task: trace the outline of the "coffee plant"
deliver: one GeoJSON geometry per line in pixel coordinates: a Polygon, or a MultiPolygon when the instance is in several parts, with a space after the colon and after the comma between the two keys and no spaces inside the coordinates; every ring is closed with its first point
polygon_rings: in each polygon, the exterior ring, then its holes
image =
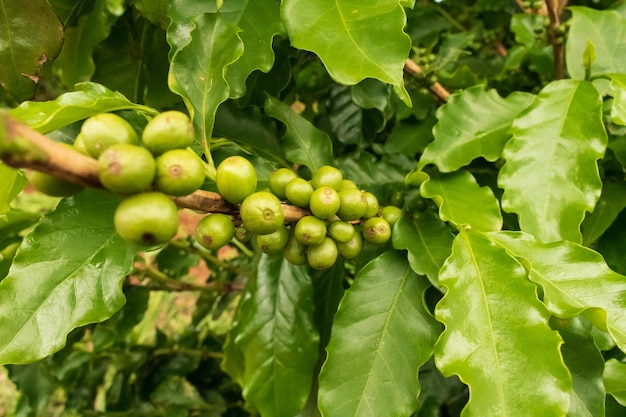
{"type": "Polygon", "coordinates": [[[625,416],[626,409],[626,3],[620,0],[398,0],[394,1],[266,0],[0,0],[0,401],[0,416],[400,417],[625,416]]]}

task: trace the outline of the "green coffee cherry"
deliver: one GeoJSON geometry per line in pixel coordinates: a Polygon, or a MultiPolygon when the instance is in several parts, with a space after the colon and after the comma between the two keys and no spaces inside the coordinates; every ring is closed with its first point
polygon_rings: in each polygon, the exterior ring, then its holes
{"type": "Polygon", "coordinates": [[[198,224],[195,233],[195,237],[199,244],[210,250],[217,250],[230,242],[235,233],[235,227],[231,218],[225,214],[219,213],[215,213],[205,216],[198,224]]]}
{"type": "Polygon", "coordinates": [[[338,243],[337,248],[340,255],[345,259],[349,260],[354,259],[361,253],[363,245],[363,239],[361,233],[355,233],[353,237],[349,242],[345,243],[338,243]]]}
{"type": "Polygon", "coordinates": [[[240,242],[245,243],[249,242],[253,236],[253,234],[247,230],[247,229],[242,226],[238,226],[235,230],[235,234],[234,236],[236,240],[240,242]]]}
{"type": "Polygon", "coordinates": [[[98,159],[98,169],[100,181],[106,189],[119,194],[131,194],[146,191],[150,189],[155,175],[156,167],[155,161],[151,153],[145,149],[137,146],[125,144],[117,144],[109,147],[102,153],[98,159]]]}
{"type": "Polygon", "coordinates": [[[370,192],[365,192],[365,196],[367,200],[368,205],[363,217],[367,219],[374,217],[378,215],[379,208],[379,204],[377,199],[375,195],[370,192]]]}
{"type": "Polygon", "coordinates": [[[327,186],[323,186],[316,189],[311,196],[309,206],[312,213],[317,217],[321,219],[328,219],[336,214],[340,207],[340,199],[338,193],[332,188],[327,186]]]}
{"type": "Polygon", "coordinates": [[[178,217],[176,204],[168,197],[160,192],[145,192],[128,197],[121,202],[114,213],[114,224],[117,232],[125,240],[144,246],[162,244],[174,237],[178,228],[178,217]]]}
{"type": "Polygon", "coordinates": [[[346,179],[344,179],[341,184],[340,190],[339,191],[347,189],[358,189],[358,187],[353,181],[346,179]]]}
{"type": "Polygon", "coordinates": [[[307,252],[307,261],[312,268],[319,270],[327,269],[334,265],[338,256],[338,249],[336,244],[330,237],[326,237],[320,245],[312,246],[308,247],[307,252]]]}
{"type": "Polygon", "coordinates": [[[163,192],[170,195],[179,196],[187,195],[192,193],[201,187],[204,182],[205,176],[204,165],[197,155],[192,151],[188,149],[173,149],[165,152],[156,159],[156,187],[163,192]]]}
{"type": "Polygon", "coordinates": [[[289,237],[286,244],[284,248],[283,255],[286,260],[292,264],[297,265],[303,265],[307,263],[306,246],[300,243],[295,237],[294,233],[290,233],[289,237]]]}
{"type": "Polygon", "coordinates": [[[402,217],[402,210],[395,206],[385,206],[381,211],[381,216],[389,223],[391,227],[402,217]]]}
{"type": "Polygon", "coordinates": [[[350,241],[354,236],[356,232],[354,226],[344,221],[333,221],[328,227],[328,234],[338,243],[346,243],[350,241]]]}
{"type": "Polygon", "coordinates": [[[391,236],[391,229],[390,225],[384,218],[380,217],[372,217],[365,221],[362,227],[362,231],[363,237],[367,242],[375,244],[382,244],[387,242],[391,236]]]}
{"type": "Polygon", "coordinates": [[[360,219],[365,213],[368,207],[368,202],[363,192],[357,189],[346,189],[339,191],[340,206],[337,214],[342,220],[349,221],[360,219]]]}
{"type": "Polygon", "coordinates": [[[260,235],[272,233],[278,230],[284,224],[284,214],[280,200],[275,196],[268,192],[255,192],[247,197],[242,203],[240,207],[240,215],[244,227],[252,233],[260,235]]]}
{"type": "Polygon", "coordinates": [[[183,149],[192,145],[194,141],[194,131],[192,123],[187,115],[178,111],[166,111],[155,116],[145,127],[142,134],[142,144],[155,155],[159,155],[173,149],[183,149]]]}
{"type": "Polygon", "coordinates": [[[239,204],[243,202],[245,198],[252,194],[256,190],[257,184],[257,177],[256,172],[252,164],[246,159],[240,156],[230,156],[220,163],[216,171],[216,183],[219,193],[228,201],[233,204],[239,204]]]}
{"type": "Polygon", "coordinates": [[[65,197],[73,195],[82,190],[82,186],[61,179],[46,173],[33,170],[26,170],[25,173],[26,178],[33,187],[44,194],[55,197],[65,197]]]}
{"type": "Polygon", "coordinates": [[[319,168],[313,175],[311,180],[311,184],[315,190],[322,187],[329,187],[337,191],[341,189],[343,178],[341,171],[334,167],[326,165],[319,168]]]}
{"type": "Polygon", "coordinates": [[[288,201],[295,205],[299,207],[308,207],[310,200],[311,196],[313,193],[313,188],[309,182],[301,178],[294,178],[286,185],[285,190],[285,194],[288,201]]]}
{"type": "Polygon", "coordinates": [[[281,253],[285,247],[287,243],[289,237],[289,233],[287,228],[285,225],[281,225],[278,230],[272,233],[263,235],[256,235],[256,241],[258,246],[262,252],[269,254],[274,254],[281,253]]]}
{"type": "Polygon", "coordinates": [[[139,137],[131,125],[124,119],[112,113],[100,113],[89,118],[82,124],[80,133],[85,147],[92,157],[97,158],[110,146],[116,144],[120,144],[139,145],[139,137]]]}
{"type": "Polygon", "coordinates": [[[298,178],[298,175],[293,171],[289,169],[285,168],[279,168],[270,175],[269,180],[269,185],[270,191],[280,199],[285,200],[287,199],[285,189],[288,183],[293,179],[298,178]]]}
{"type": "Polygon", "coordinates": [[[324,221],[314,216],[303,216],[296,224],[294,228],[294,234],[297,240],[302,244],[308,246],[321,244],[326,236],[327,228],[324,221]]]}

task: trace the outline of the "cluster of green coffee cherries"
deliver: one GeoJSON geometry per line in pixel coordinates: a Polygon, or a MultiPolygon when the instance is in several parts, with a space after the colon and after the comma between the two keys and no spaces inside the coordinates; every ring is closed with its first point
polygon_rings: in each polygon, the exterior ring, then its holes
{"type": "MultiPolygon", "coordinates": [[[[269,176],[269,190],[257,191],[257,175],[252,163],[240,156],[231,156],[220,162],[215,173],[215,184],[222,197],[233,205],[231,214],[216,213],[205,216],[198,224],[195,237],[200,245],[210,250],[216,250],[236,239],[244,244],[254,238],[261,251],[269,254],[282,253],[290,263],[298,265],[308,264],[315,269],[327,269],[341,257],[348,260],[356,258],[361,251],[364,243],[383,244],[389,240],[392,226],[402,214],[401,209],[392,205],[380,209],[377,199],[372,193],[359,189],[353,181],[344,178],[340,170],[326,165],[313,172],[310,180],[303,179],[294,170],[279,168],[269,176]],[[299,207],[298,220],[286,223],[283,202],[299,207]]],[[[141,245],[155,245],[165,243],[174,237],[178,228],[177,207],[171,197],[189,195],[203,186],[206,176],[205,164],[189,147],[194,143],[194,132],[189,116],[177,111],[165,111],[151,119],[140,134],[124,119],[112,113],[97,114],[85,120],[72,146],[74,150],[97,160],[99,181],[107,190],[125,196],[115,211],[114,222],[118,234],[126,240],[141,245]]],[[[66,196],[79,191],[81,187],[41,172],[29,171],[26,176],[36,188],[49,195],[66,196]]]]}
{"type": "MultiPolygon", "coordinates": [[[[143,245],[153,245],[168,241],[176,234],[178,227],[177,206],[169,196],[180,196],[192,193],[201,187],[205,180],[205,167],[203,162],[189,147],[194,143],[194,130],[188,115],[178,111],[166,111],[152,118],[139,135],[125,119],[113,113],[103,113],[92,116],[85,120],[73,144],[73,149],[97,160],[99,181],[107,190],[125,196],[117,208],[114,217],[114,224],[119,235],[126,240],[143,245]]],[[[76,193],[81,187],[37,171],[27,171],[26,176],[33,186],[46,194],[56,196],[67,196],[76,193]]]]}
{"type": "Polygon", "coordinates": [[[226,158],[217,168],[216,183],[219,192],[230,203],[239,205],[240,226],[236,226],[229,215],[217,213],[208,215],[201,220],[196,230],[196,240],[206,248],[215,250],[230,242],[234,238],[242,242],[247,242],[254,237],[260,250],[269,254],[282,254],[288,262],[297,265],[307,264],[316,269],[322,270],[330,267],[341,257],[348,260],[356,258],[361,251],[364,243],[383,244],[389,240],[392,226],[403,213],[398,207],[388,206],[380,210],[378,200],[372,193],[360,190],[353,181],[345,179],[339,169],[325,165],[313,173],[311,180],[306,180],[290,169],[282,168],[276,170],[269,176],[269,191],[256,191],[257,179],[255,169],[249,161],[239,155],[226,158]],[[304,213],[308,213],[292,224],[286,224],[282,205],[283,201],[302,208],[304,213]]]}

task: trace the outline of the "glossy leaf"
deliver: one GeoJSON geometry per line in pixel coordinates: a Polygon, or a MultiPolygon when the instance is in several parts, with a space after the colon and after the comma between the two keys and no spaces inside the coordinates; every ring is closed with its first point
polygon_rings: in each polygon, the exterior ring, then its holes
{"type": "Polygon", "coordinates": [[[570,319],[560,319],[552,317],[551,324],[553,329],[558,330],[564,341],[561,351],[566,364],[572,376],[573,385],[570,400],[570,407],[567,417],[600,417],[605,415],[605,390],[602,379],[604,367],[604,359],[594,340],[591,323],[582,317],[577,317],[570,319]]]}
{"type": "Polygon", "coordinates": [[[359,272],[352,287],[347,290],[335,318],[330,342],[327,348],[328,357],[320,372],[319,405],[323,417],[378,416],[388,415],[399,416],[409,416],[418,408],[417,396],[419,392],[418,369],[432,354],[432,347],[440,329],[426,309],[422,300],[428,281],[414,274],[401,254],[391,250],[370,262],[359,272]]]}
{"type": "Polygon", "coordinates": [[[119,16],[116,9],[108,7],[107,0],[96,0],[91,12],[80,17],[76,26],[65,26],[63,48],[54,63],[55,70],[62,82],[69,87],[73,87],[76,83],[90,80],[96,69],[93,58],[94,48],[110,35],[111,28],[119,16]]]}
{"type": "Polygon", "coordinates": [[[10,115],[24,122],[34,129],[42,133],[46,133],[57,129],[101,112],[109,112],[121,110],[135,110],[153,115],[157,113],[153,108],[132,103],[121,94],[110,90],[104,86],[96,83],[80,83],[75,86],[75,91],[62,94],[54,100],[42,102],[27,101],[9,112],[10,115]]]}
{"type": "Polygon", "coordinates": [[[332,144],[328,135],[314,126],[307,120],[296,113],[286,104],[272,97],[267,97],[264,108],[267,115],[276,119],[283,123],[287,128],[286,132],[281,141],[281,146],[284,154],[287,160],[305,165],[313,172],[322,166],[332,164],[332,144]]]}
{"type": "Polygon", "coordinates": [[[22,190],[26,184],[26,181],[22,175],[20,175],[19,171],[0,162],[0,221],[2,221],[2,215],[10,210],[9,204],[18,194],[22,190]]]}
{"type": "Polygon", "coordinates": [[[593,211],[586,216],[582,224],[583,245],[588,246],[599,238],[611,225],[615,220],[619,214],[626,206],[626,184],[622,183],[605,182],[602,189],[602,193],[593,211]]]}
{"type": "Polygon", "coordinates": [[[505,99],[501,98],[494,89],[485,91],[484,86],[477,85],[451,96],[445,104],[437,110],[437,117],[439,121],[433,129],[435,140],[428,145],[418,163],[418,170],[431,163],[435,164],[440,172],[452,172],[470,163],[477,158],[482,157],[489,161],[494,161],[500,158],[504,146],[511,136],[509,130],[512,122],[520,113],[532,103],[534,95],[526,93],[515,93],[510,95],[505,99]]]}
{"type": "Polygon", "coordinates": [[[242,352],[244,371],[242,377],[244,399],[263,415],[272,416],[295,415],[303,408],[309,393],[318,356],[319,335],[313,323],[313,286],[306,268],[290,264],[281,256],[268,257],[264,254],[259,264],[256,280],[249,282],[251,296],[240,317],[241,328],[234,342],[242,352]]]}
{"type": "Polygon", "coordinates": [[[626,247],[626,211],[622,211],[610,227],[600,238],[596,249],[603,257],[610,268],[623,275],[626,275],[626,258],[624,255],[623,248],[626,247]]]}
{"type": "Polygon", "coordinates": [[[217,107],[230,96],[230,87],[226,79],[227,67],[241,57],[243,50],[243,45],[237,35],[239,29],[231,22],[215,14],[204,13],[192,21],[193,29],[190,34],[191,38],[190,42],[173,54],[170,67],[169,84],[172,91],[183,97],[193,121],[194,126],[201,139],[209,141],[212,134],[217,107]]]}
{"type": "Polygon", "coordinates": [[[435,345],[435,360],[438,368],[446,377],[455,374],[470,387],[470,397],[462,416],[564,416],[569,406],[571,378],[559,352],[561,338],[548,325],[550,314],[537,297],[535,286],[527,280],[526,272],[518,261],[488,239],[470,231],[461,231],[454,241],[452,253],[441,270],[438,282],[448,290],[436,307],[435,316],[446,328],[435,345]]]}
{"type": "Polygon", "coordinates": [[[280,144],[280,137],[271,120],[260,115],[258,108],[252,107],[247,107],[241,108],[233,101],[229,100],[221,105],[218,109],[216,114],[214,130],[214,135],[220,137],[227,138],[235,142],[245,148],[251,148],[260,156],[267,160],[279,162],[286,165],[280,144]]]}
{"type": "Polygon", "coordinates": [[[70,331],[85,324],[103,321],[120,309],[125,301],[121,288],[121,281],[131,269],[135,249],[126,244],[117,234],[113,225],[113,213],[120,199],[104,192],[94,190],[81,192],[73,198],[66,199],[25,237],[7,277],[0,284],[0,363],[29,363],[47,356],[63,347],[70,331]]]}
{"type": "Polygon", "coordinates": [[[592,211],[600,195],[602,184],[598,171],[597,162],[604,154],[607,144],[607,137],[602,120],[602,103],[600,95],[591,83],[583,81],[562,80],[553,82],[543,89],[530,109],[514,122],[512,128],[513,138],[506,144],[503,155],[507,162],[501,169],[498,180],[499,186],[505,190],[502,199],[502,207],[506,211],[518,214],[521,230],[532,234],[538,239],[545,242],[557,241],[565,239],[577,242],[581,241],[580,225],[587,211],[592,211]]]}
{"type": "Polygon", "coordinates": [[[356,1],[337,2],[330,0],[287,0],[282,2],[282,14],[291,43],[296,48],[314,52],[320,57],[333,79],[342,84],[354,85],[367,78],[374,78],[394,86],[396,91],[407,104],[411,101],[404,87],[403,74],[404,63],[409,55],[411,46],[410,38],[403,32],[406,19],[404,11],[398,2],[393,0],[380,0],[366,4],[356,1]]]}
{"type": "Polygon", "coordinates": [[[427,211],[418,215],[402,217],[395,225],[392,233],[393,245],[395,249],[407,249],[409,262],[414,272],[418,274],[427,276],[431,283],[438,287],[438,274],[445,261],[451,252],[453,236],[449,227],[433,213],[427,211]]]}
{"type": "Polygon", "coordinates": [[[45,62],[53,59],[58,55],[63,39],[61,24],[51,8],[45,0],[31,0],[24,2],[9,0],[0,0],[0,63],[0,85],[18,102],[31,98],[35,92],[36,85],[39,81],[39,74],[42,66],[45,62]]]}
{"type": "Polygon", "coordinates": [[[614,100],[611,109],[611,119],[615,124],[626,125],[626,75],[620,74],[615,74],[611,76],[612,81],[610,85],[614,100]]]}
{"type": "Polygon", "coordinates": [[[420,192],[423,197],[434,199],[439,206],[439,217],[445,221],[449,221],[458,226],[463,225],[468,225],[474,229],[481,231],[493,231],[502,229],[502,218],[498,201],[489,187],[479,186],[472,174],[466,171],[458,171],[447,174],[443,174],[436,178],[432,178],[421,185],[420,192]]]}
{"type": "Polygon", "coordinates": [[[284,30],[280,17],[280,2],[273,0],[239,0],[224,2],[218,13],[233,23],[239,28],[239,32],[234,35],[241,39],[243,46],[243,53],[239,59],[228,67],[226,78],[230,88],[230,97],[240,97],[245,93],[246,87],[245,82],[249,74],[256,70],[267,72],[271,69],[274,62],[274,52],[272,48],[272,42],[275,35],[283,34],[284,30]]]}
{"type": "Polygon", "coordinates": [[[605,363],[604,376],[604,383],[607,393],[612,395],[621,405],[626,407],[626,364],[618,361],[615,359],[610,359],[605,363]]]}
{"type": "Polygon", "coordinates": [[[335,161],[336,165],[343,173],[344,177],[354,181],[359,187],[375,194],[378,198],[380,202],[386,201],[387,196],[397,189],[403,186],[406,171],[402,167],[383,161],[377,161],[376,156],[363,152],[357,157],[353,157],[337,158],[335,161]],[[371,169],[374,163],[378,168],[375,170],[371,169]]]}
{"type": "Polygon", "coordinates": [[[544,302],[554,315],[564,318],[571,318],[583,313],[599,328],[607,330],[621,349],[626,351],[626,277],[609,269],[601,255],[590,249],[575,243],[566,241],[557,243],[544,244],[537,241],[530,235],[520,232],[503,232],[490,234],[490,238],[505,248],[516,257],[523,259],[529,270],[529,278],[544,288],[544,302]]]}
{"type": "Polygon", "coordinates": [[[571,24],[566,45],[566,64],[569,75],[574,79],[584,79],[586,75],[585,56],[589,42],[595,51],[595,58],[590,66],[590,73],[592,77],[626,72],[626,62],[617,58],[626,55],[626,21],[617,11],[609,10],[596,10],[584,7],[571,7],[572,15],[571,24]]]}

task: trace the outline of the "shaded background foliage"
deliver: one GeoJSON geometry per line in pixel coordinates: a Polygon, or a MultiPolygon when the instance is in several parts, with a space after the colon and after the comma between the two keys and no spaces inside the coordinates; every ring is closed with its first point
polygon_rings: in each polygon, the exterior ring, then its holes
{"type": "Polygon", "coordinates": [[[252,245],[234,245],[215,254],[201,249],[188,238],[201,215],[182,211],[180,236],[162,248],[140,248],[119,240],[110,219],[119,197],[93,189],[60,201],[27,191],[22,175],[0,163],[0,364],[0,413],[19,416],[457,416],[585,416],[622,416],[626,405],[626,256],[624,168],[626,164],[626,4],[612,1],[560,1],[397,1],[347,2],[292,0],[275,1],[123,0],[0,0],[0,98],[11,116],[58,141],[72,143],[84,118],[99,112],[117,111],[139,130],[158,110],[188,110],[198,134],[195,150],[211,164],[235,153],[247,156],[255,165],[262,190],[272,169],[296,164],[304,178],[321,165],[332,164],[384,204],[400,205],[406,215],[394,226],[392,242],[382,247],[367,246],[358,258],[319,273],[262,254],[252,245]]]}

